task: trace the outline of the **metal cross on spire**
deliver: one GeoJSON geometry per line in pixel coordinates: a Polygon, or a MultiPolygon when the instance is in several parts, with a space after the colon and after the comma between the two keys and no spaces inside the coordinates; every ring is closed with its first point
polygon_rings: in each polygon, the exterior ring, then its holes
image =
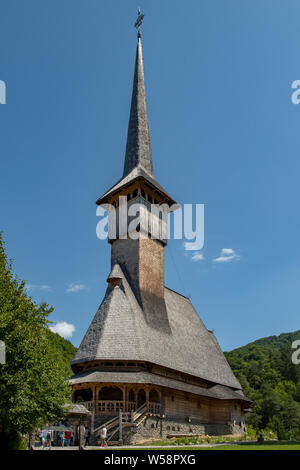
{"type": "Polygon", "coordinates": [[[141,37],[141,26],[143,21],[144,15],[143,13],[142,15],[140,8],[138,8],[138,16],[136,21],[134,25],[138,32],[138,37],[141,37]]]}

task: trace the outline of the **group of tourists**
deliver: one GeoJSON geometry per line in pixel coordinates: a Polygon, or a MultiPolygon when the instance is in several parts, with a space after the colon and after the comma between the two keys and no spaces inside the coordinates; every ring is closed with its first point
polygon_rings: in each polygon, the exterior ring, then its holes
{"type": "Polygon", "coordinates": [[[40,441],[43,448],[51,449],[53,444],[60,447],[69,446],[73,445],[74,441],[74,435],[73,431],[69,430],[54,431],[50,429],[45,428],[40,431],[39,434],[40,441]]]}
{"type": "MultiPolygon", "coordinates": [[[[60,422],[58,426],[48,426],[48,424],[42,429],[38,431],[38,435],[41,445],[43,449],[51,449],[53,445],[61,447],[72,446],[76,444],[75,440],[75,433],[73,429],[69,427],[65,428],[60,422]]],[[[88,426],[84,426],[84,445],[87,446],[89,445],[90,435],[90,431],[88,426]]]]}
{"type": "Polygon", "coordinates": [[[53,438],[53,431],[52,431],[49,429],[46,428],[39,431],[39,436],[41,444],[43,448],[43,449],[47,448],[51,449],[53,438]]]}
{"type": "MultiPolygon", "coordinates": [[[[42,448],[51,450],[52,446],[67,447],[71,446],[76,445],[76,436],[75,438],[76,430],[71,427],[65,427],[62,423],[58,423],[58,426],[49,426],[48,424],[42,429],[38,430],[38,435],[40,442],[42,448]]],[[[102,447],[107,447],[107,429],[104,425],[100,430],[100,442],[97,443],[102,447]]],[[[84,428],[84,446],[90,446],[90,430],[87,424],[84,428]]]]}

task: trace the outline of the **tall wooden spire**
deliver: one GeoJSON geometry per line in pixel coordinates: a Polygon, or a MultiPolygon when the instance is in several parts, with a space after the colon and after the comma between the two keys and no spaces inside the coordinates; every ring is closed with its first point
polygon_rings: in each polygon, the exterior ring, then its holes
{"type": "Polygon", "coordinates": [[[141,36],[138,32],[138,40],[136,54],[135,67],[132,97],[128,131],[125,159],[123,177],[127,176],[134,168],[141,168],[145,170],[149,176],[153,176],[153,168],[151,146],[146,99],[143,62],[141,36]]]}
{"type": "MultiPolygon", "coordinates": [[[[138,183],[139,187],[143,181],[151,192],[150,198],[159,203],[166,203],[175,211],[176,202],[155,179],[153,169],[151,145],[146,99],[141,34],[141,25],[144,17],[139,8],[138,15],[135,25],[138,31],[133,86],[127,140],[123,175],[121,179],[95,202],[99,205],[110,203],[117,203],[116,198],[123,194],[127,195],[130,191],[129,186],[138,183]]],[[[146,189],[139,188],[141,194],[145,193],[146,189]]]]}

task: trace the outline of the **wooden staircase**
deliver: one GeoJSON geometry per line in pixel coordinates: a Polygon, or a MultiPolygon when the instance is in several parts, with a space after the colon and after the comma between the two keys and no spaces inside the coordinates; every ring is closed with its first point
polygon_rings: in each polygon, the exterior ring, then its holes
{"type": "Polygon", "coordinates": [[[107,440],[108,445],[116,444],[120,444],[122,441],[122,432],[125,427],[132,426],[139,426],[147,417],[148,407],[146,402],[135,411],[127,412],[120,412],[119,416],[113,418],[94,429],[93,440],[97,443],[100,438],[100,432],[103,427],[106,427],[107,431],[107,440]]]}

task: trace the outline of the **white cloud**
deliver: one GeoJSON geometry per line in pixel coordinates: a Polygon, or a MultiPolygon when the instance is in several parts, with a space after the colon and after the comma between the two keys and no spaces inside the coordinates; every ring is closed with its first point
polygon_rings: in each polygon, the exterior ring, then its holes
{"type": "Polygon", "coordinates": [[[50,291],[52,290],[50,286],[48,285],[39,285],[31,284],[27,284],[26,288],[28,289],[26,290],[32,291],[37,290],[50,291]]]}
{"type": "Polygon", "coordinates": [[[73,293],[78,292],[83,290],[87,290],[87,288],[84,284],[78,283],[72,283],[70,284],[69,284],[66,290],[67,293],[73,293]]]}
{"type": "Polygon", "coordinates": [[[234,255],[235,253],[235,251],[233,249],[229,248],[222,248],[221,252],[221,256],[234,255]]]}
{"type": "Polygon", "coordinates": [[[218,263],[225,262],[229,262],[235,259],[236,259],[235,255],[231,255],[233,256],[220,256],[216,258],[213,259],[214,262],[220,262],[218,263]]]}
{"type": "Polygon", "coordinates": [[[213,259],[213,261],[219,263],[230,262],[234,260],[237,261],[239,261],[241,257],[233,249],[229,248],[222,248],[219,257],[213,259]]]}
{"type": "Polygon", "coordinates": [[[71,338],[75,330],[75,326],[72,324],[62,321],[63,322],[58,322],[53,326],[49,327],[50,330],[55,333],[59,334],[61,337],[66,338],[71,338]]]}
{"type": "Polygon", "coordinates": [[[203,254],[199,252],[194,252],[196,253],[193,253],[192,258],[193,262],[194,260],[195,262],[204,260],[204,256],[203,254]]]}
{"type": "Polygon", "coordinates": [[[201,252],[188,249],[188,246],[191,244],[187,242],[183,242],[183,247],[185,251],[185,256],[187,256],[191,257],[192,260],[196,262],[198,261],[202,261],[205,259],[203,254],[201,252]]]}

